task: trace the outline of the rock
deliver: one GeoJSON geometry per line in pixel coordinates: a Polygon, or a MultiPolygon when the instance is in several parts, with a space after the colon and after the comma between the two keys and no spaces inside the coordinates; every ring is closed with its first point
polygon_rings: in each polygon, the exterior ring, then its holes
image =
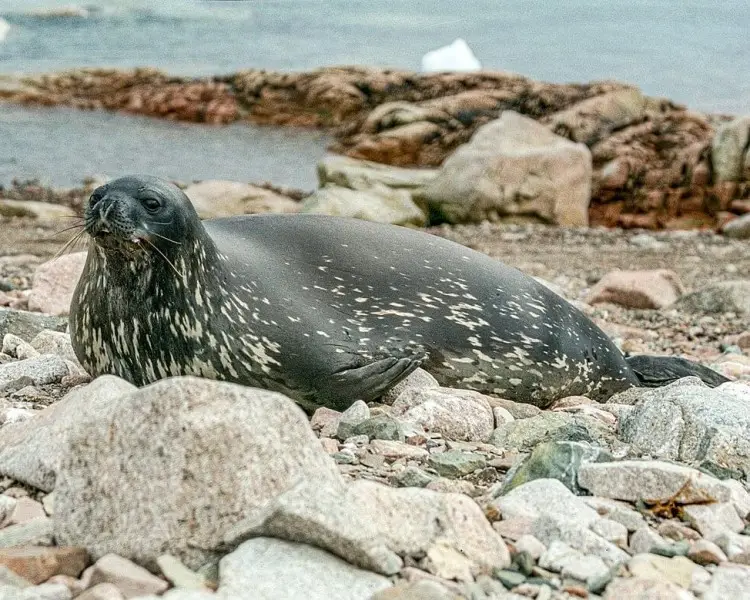
{"type": "Polygon", "coordinates": [[[531,533],[543,543],[549,547],[554,541],[558,540],[567,544],[585,555],[597,556],[603,560],[607,566],[611,567],[622,564],[628,560],[628,554],[618,547],[590,530],[582,527],[579,521],[567,517],[547,512],[536,519],[533,523],[531,533]]]}
{"type": "Polygon", "coordinates": [[[425,370],[418,368],[394,386],[385,392],[381,398],[381,402],[387,405],[392,405],[401,393],[408,389],[439,388],[439,384],[436,379],[425,370]]]}
{"type": "Polygon", "coordinates": [[[583,528],[587,528],[593,523],[600,518],[597,512],[585,504],[583,500],[575,495],[559,481],[555,479],[536,479],[513,489],[503,496],[490,501],[490,508],[502,514],[503,520],[521,517],[535,519],[546,514],[566,519],[576,523],[583,528]]]}
{"type": "Polygon", "coordinates": [[[9,496],[0,493],[0,529],[6,526],[9,522],[16,508],[17,500],[9,496]]]}
{"type": "Polygon", "coordinates": [[[24,523],[39,518],[45,517],[46,515],[42,504],[27,497],[22,497],[17,500],[14,512],[11,516],[9,523],[10,525],[24,523]]]}
{"type": "Polygon", "coordinates": [[[73,547],[16,546],[9,548],[0,549],[0,564],[11,570],[28,581],[35,585],[45,582],[52,576],[61,574],[75,577],[79,576],[88,563],[88,557],[85,549],[73,547]]]}
{"type": "Polygon", "coordinates": [[[750,213],[738,217],[730,220],[721,226],[720,231],[727,237],[735,239],[750,239],[750,213]]]}
{"type": "Polygon", "coordinates": [[[429,459],[429,465],[440,475],[444,477],[457,478],[465,476],[477,470],[485,467],[487,463],[485,456],[474,453],[454,450],[432,454],[429,459]]]}
{"type": "Polygon", "coordinates": [[[577,494],[584,493],[577,483],[578,471],[581,464],[593,462],[606,462],[614,459],[608,451],[586,443],[561,441],[541,443],[535,447],[530,455],[526,458],[507,476],[502,491],[507,492],[520,485],[536,479],[555,479],[562,482],[568,489],[577,494]]]}
{"type": "Polygon", "coordinates": [[[315,412],[311,418],[310,424],[313,430],[319,432],[321,438],[328,438],[336,435],[341,418],[341,413],[335,410],[325,407],[319,407],[315,412]]]}
{"type": "Polygon", "coordinates": [[[632,461],[588,464],[580,466],[578,481],[580,486],[590,491],[593,495],[633,502],[641,500],[651,503],[672,501],[681,504],[691,504],[707,502],[726,502],[730,496],[729,491],[715,478],[688,467],[659,461],[632,461]]]}
{"type": "Polygon", "coordinates": [[[423,448],[396,441],[386,440],[373,440],[370,443],[370,450],[375,454],[381,455],[389,459],[396,460],[404,458],[411,459],[422,459],[427,457],[429,453],[423,448]]]}
{"type": "Polygon", "coordinates": [[[651,528],[644,524],[644,526],[635,531],[630,538],[629,551],[633,554],[645,554],[653,552],[655,548],[667,546],[668,542],[664,538],[651,528]]]}
{"type": "Polygon", "coordinates": [[[0,594],[2,594],[4,588],[10,587],[13,588],[22,589],[32,587],[31,583],[18,575],[14,572],[6,567],[0,565],[0,594]]]}
{"type": "Polygon", "coordinates": [[[361,423],[370,418],[370,410],[366,403],[361,400],[357,400],[342,413],[338,425],[336,437],[343,441],[354,435],[354,429],[361,423]]]}
{"type": "MultiPolygon", "coordinates": [[[[76,596],[76,600],[124,600],[125,596],[121,592],[118,587],[110,583],[100,583],[88,589],[79,595],[76,596]]],[[[138,597],[142,599],[143,595],[138,597]]]]}
{"type": "Polygon", "coordinates": [[[627,527],[615,521],[605,518],[601,518],[591,524],[591,530],[606,540],[611,542],[617,546],[623,548],[627,548],[628,542],[628,532],[627,527]]]}
{"type": "Polygon", "coordinates": [[[675,308],[695,313],[713,314],[734,312],[740,315],[750,314],[750,280],[733,280],[713,283],[699,290],[684,295],[675,303],[675,308]]]}
{"type": "Polygon", "coordinates": [[[55,486],[55,482],[61,458],[61,448],[66,447],[68,436],[85,420],[107,412],[115,399],[137,389],[133,385],[121,379],[111,376],[104,376],[97,379],[89,385],[72,391],[60,401],[43,410],[31,419],[24,422],[5,426],[0,437],[0,472],[44,491],[51,491],[55,486]]]}
{"type": "Polygon", "coordinates": [[[390,588],[378,592],[371,597],[370,600],[459,600],[458,596],[450,592],[447,588],[435,581],[424,580],[405,583],[400,583],[390,588]]]}
{"type": "Polygon", "coordinates": [[[40,585],[26,588],[21,590],[13,587],[9,587],[0,585],[0,597],[4,600],[72,600],[72,595],[69,589],[63,584],[44,583],[40,585]]]}
{"type": "Polygon", "coordinates": [[[646,525],[643,515],[635,511],[629,504],[606,498],[602,498],[593,496],[595,497],[583,497],[582,500],[590,507],[596,510],[598,514],[611,520],[617,522],[626,527],[629,532],[633,532],[646,525]]]}
{"type": "Polygon", "coordinates": [[[0,308],[0,337],[4,337],[7,334],[13,334],[24,340],[30,340],[40,332],[46,329],[58,331],[63,331],[66,329],[68,322],[67,318],[58,317],[31,312],[4,308],[0,308]]]}
{"type": "Polygon", "coordinates": [[[19,337],[12,334],[6,334],[2,340],[2,352],[4,353],[22,360],[39,356],[39,352],[30,344],[19,337]]]}
{"type": "Polygon", "coordinates": [[[577,103],[571,107],[555,113],[544,119],[551,130],[557,134],[578,142],[591,146],[602,139],[609,136],[614,131],[641,121],[645,118],[647,103],[646,99],[638,89],[634,88],[618,90],[590,98],[577,103]]]}
{"type": "Polygon", "coordinates": [[[374,593],[391,586],[390,581],[385,577],[355,568],[342,560],[322,550],[301,544],[268,538],[257,538],[244,543],[236,550],[222,559],[220,565],[220,593],[228,598],[244,598],[251,589],[254,600],[276,600],[281,597],[302,598],[309,600],[327,600],[334,598],[345,600],[369,600],[374,593]]]}
{"type": "Polygon", "coordinates": [[[745,520],[750,513],[750,495],[742,483],[736,480],[728,479],[722,481],[722,484],[729,489],[730,496],[730,500],[736,509],[739,516],[745,520]]]}
{"type": "Polygon", "coordinates": [[[631,445],[631,452],[698,465],[721,476],[750,474],[750,390],[737,388],[737,384],[725,384],[714,389],[709,388],[695,378],[685,378],[665,387],[643,392],[633,410],[621,419],[619,425],[621,439],[631,445]]]}
{"type": "Polygon", "coordinates": [[[539,566],[560,574],[565,577],[569,577],[586,582],[589,586],[594,580],[606,576],[609,572],[609,568],[601,558],[594,556],[587,556],[560,541],[553,541],[544,553],[539,557],[539,566]]]}
{"type": "Polygon", "coordinates": [[[9,217],[26,217],[33,218],[42,222],[53,223],[57,223],[66,219],[77,217],[75,211],[69,207],[63,205],[44,202],[34,201],[15,200],[0,198],[0,216],[9,217]]]}
{"type": "Polygon", "coordinates": [[[401,471],[394,475],[391,479],[391,483],[398,487],[416,487],[421,488],[425,487],[436,479],[434,476],[419,468],[414,466],[407,466],[401,471]]]}
{"type": "Polygon", "coordinates": [[[0,364],[0,391],[6,386],[22,378],[28,378],[33,385],[42,385],[59,382],[65,376],[69,374],[68,368],[65,362],[61,357],[52,354],[40,355],[40,356],[19,361],[0,364]]]}
{"type": "Polygon", "coordinates": [[[666,307],[674,303],[684,291],[684,287],[678,275],[674,271],[666,269],[645,271],[613,271],[606,274],[591,290],[586,299],[589,304],[610,303],[630,308],[645,309],[657,309],[666,307]]]}
{"type": "Polygon", "coordinates": [[[322,486],[316,482],[309,482],[296,486],[268,503],[256,516],[239,522],[225,536],[224,541],[227,547],[232,548],[251,537],[273,537],[289,541],[309,544],[326,550],[359,567],[386,575],[392,575],[398,572],[403,565],[401,559],[387,547],[384,537],[367,514],[356,504],[352,503],[340,486],[322,486]]]}
{"type": "Polygon", "coordinates": [[[426,224],[426,218],[423,212],[414,202],[411,195],[407,190],[393,189],[380,185],[364,190],[357,190],[331,185],[317,190],[303,201],[301,208],[302,212],[354,218],[383,223],[388,223],[396,225],[411,225],[422,226],[426,224]]]}
{"type": "Polygon", "coordinates": [[[687,557],[695,563],[703,566],[711,564],[717,565],[728,560],[727,556],[717,544],[708,540],[701,539],[692,543],[688,552],[687,557]]]}
{"type": "Polygon", "coordinates": [[[492,407],[494,422],[496,428],[511,422],[515,420],[512,414],[506,409],[500,406],[492,407]]]}
{"type": "Polygon", "coordinates": [[[486,442],[492,434],[494,423],[494,417],[488,401],[485,396],[475,391],[446,388],[413,388],[404,390],[393,405],[393,413],[402,420],[413,422],[428,431],[439,433],[446,439],[458,441],[467,441],[486,442]]]}
{"type": "Polygon", "coordinates": [[[728,563],[719,566],[715,571],[709,587],[702,597],[702,600],[726,600],[731,598],[733,600],[750,600],[750,567],[728,563]]]}
{"type": "Polygon", "coordinates": [[[696,504],[683,507],[683,511],[684,519],[702,534],[705,538],[712,539],[720,533],[727,530],[737,532],[744,530],[745,525],[742,519],[738,516],[733,504],[726,502],[716,502],[709,504],[696,504]]]}
{"type": "Polygon", "coordinates": [[[699,568],[691,561],[685,557],[681,556],[669,558],[653,554],[639,554],[630,559],[628,566],[629,571],[636,577],[647,579],[667,580],[685,589],[690,588],[694,571],[699,568]]]}
{"type": "Polygon", "coordinates": [[[78,363],[78,360],[73,349],[70,336],[68,333],[50,330],[43,330],[36,335],[31,341],[30,345],[40,354],[56,354],[64,359],[78,363]]]}
{"type": "Polygon", "coordinates": [[[55,488],[55,537],[59,543],[85,546],[95,559],[111,552],[153,569],[157,557],[165,553],[173,554],[192,569],[215,558],[225,533],[240,520],[252,517],[282,492],[307,479],[334,486],[341,482],[339,472],[313,433],[301,408],[283,395],[227,383],[187,377],[163,380],[111,400],[109,410],[92,416],[70,432],[55,488]],[[131,490],[139,490],[138,501],[134,503],[131,490]]]}
{"type": "Polygon", "coordinates": [[[440,493],[420,488],[403,488],[395,489],[361,479],[349,485],[349,497],[354,504],[361,507],[385,538],[387,547],[402,557],[419,557],[427,555],[430,548],[437,545],[454,549],[471,562],[473,575],[496,568],[506,568],[510,563],[510,556],[502,538],[495,533],[477,504],[469,498],[461,494],[440,493]]]}
{"type": "Polygon", "coordinates": [[[290,198],[251,184],[233,181],[215,180],[206,180],[189,186],[184,191],[192,203],[201,219],[224,217],[236,215],[271,212],[280,213],[293,213],[299,211],[301,205],[290,198]]]}
{"type": "Polygon", "coordinates": [[[515,450],[521,452],[529,452],[542,442],[560,441],[575,442],[584,442],[599,446],[607,446],[614,438],[613,433],[609,427],[597,419],[589,416],[545,411],[534,417],[517,420],[497,428],[492,434],[490,443],[506,450],[515,450]]]}
{"type": "Polygon", "coordinates": [[[741,564],[750,565],[750,536],[738,534],[730,530],[726,530],[714,536],[715,542],[726,555],[730,561],[741,564]]]}
{"type": "Polygon", "coordinates": [[[41,545],[48,546],[52,544],[53,530],[53,523],[51,518],[46,517],[42,517],[20,524],[5,527],[0,532],[0,548],[9,548],[17,546],[32,545],[41,545]]]}
{"type": "Polygon", "coordinates": [[[171,555],[166,554],[157,558],[157,563],[161,572],[168,581],[175,587],[194,590],[200,590],[209,591],[206,579],[203,575],[196,572],[188,568],[178,559],[171,555]]]}
{"type": "Polygon", "coordinates": [[[35,271],[33,285],[28,298],[29,310],[60,316],[67,315],[75,288],[82,272],[87,256],[87,252],[77,252],[62,256],[38,266],[35,271]]]}
{"type": "Polygon", "coordinates": [[[747,179],[750,159],[747,154],[748,142],[750,135],[750,117],[742,116],[721,125],[717,130],[714,136],[711,147],[711,158],[715,182],[721,182],[725,181],[738,182],[747,179]]]}
{"type": "Polygon", "coordinates": [[[403,442],[405,440],[404,429],[398,420],[388,415],[383,414],[365,420],[354,426],[353,435],[365,435],[370,439],[390,440],[403,442]]]}
{"type": "Polygon", "coordinates": [[[419,188],[433,180],[439,172],[435,169],[401,168],[371,161],[359,160],[344,156],[336,155],[327,155],[318,165],[317,169],[320,186],[334,185],[355,190],[366,190],[375,187],[383,186],[394,189],[402,189],[411,190],[419,188]]]}
{"type": "Polygon", "coordinates": [[[695,596],[688,591],[670,582],[650,579],[633,578],[617,578],[608,585],[603,596],[603,600],[622,600],[627,599],[650,600],[694,600],[695,596]]]}
{"type": "Polygon", "coordinates": [[[459,147],[444,163],[437,177],[423,188],[418,199],[449,223],[480,222],[486,219],[495,220],[500,216],[519,216],[567,226],[588,226],[588,208],[591,190],[592,165],[590,151],[582,144],[576,144],[554,134],[534,120],[511,111],[504,111],[500,118],[480,127],[474,134],[470,142],[459,147]]]}
{"type": "Polygon", "coordinates": [[[134,598],[148,594],[159,594],[163,592],[169,587],[167,582],[155,576],[145,569],[122,557],[112,554],[105,554],[92,567],[89,580],[89,586],[93,587],[101,583],[110,583],[115,585],[122,593],[125,598],[134,598]]]}
{"type": "Polygon", "coordinates": [[[493,408],[499,407],[508,411],[514,419],[527,419],[542,414],[542,410],[534,405],[516,402],[500,398],[488,397],[488,400],[493,408]]]}

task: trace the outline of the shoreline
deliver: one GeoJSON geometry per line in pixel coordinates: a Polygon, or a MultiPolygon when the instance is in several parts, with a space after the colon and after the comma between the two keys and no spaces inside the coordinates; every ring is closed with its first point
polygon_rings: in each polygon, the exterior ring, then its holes
{"type": "Polygon", "coordinates": [[[165,119],[219,125],[247,121],[254,124],[325,129],[335,138],[328,150],[348,157],[403,167],[437,167],[457,148],[469,141],[476,130],[508,110],[530,117],[564,138],[587,145],[593,161],[589,215],[591,226],[655,229],[719,228],[731,219],[750,211],[750,187],[745,173],[729,174],[717,158],[716,142],[730,136],[722,134],[738,121],[729,116],[694,112],[667,99],[646,97],[633,85],[611,81],[570,84],[543,83],[515,74],[488,72],[422,74],[405,71],[359,67],[329,67],[308,71],[280,72],[256,69],[223,76],[196,78],[171,76],[155,69],[86,69],[26,77],[5,76],[0,84],[0,100],[23,105],[56,106],[113,111],[165,119]]]}

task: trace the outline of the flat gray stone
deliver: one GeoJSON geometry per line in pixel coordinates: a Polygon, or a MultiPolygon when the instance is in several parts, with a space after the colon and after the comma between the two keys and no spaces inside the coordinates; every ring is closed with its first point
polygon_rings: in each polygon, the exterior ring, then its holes
{"type": "Polygon", "coordinates": [[[34,312],[16,310],[5,308],[0,308],[0,339],[9,333],[13,334],[26,341],[30,341],[41,331],[46,330],[65,331],[69,320],[65,317],[52,316],[34,312]]]}
{"type": "Polygon", "coordinates": [[[576,496],[557,479],[537,479],[515,488],[506,494],[491,501],[490,506],[501,514],[504,520],[520,517],[535,519],[543,515],[550,515],[565,519],[583,528],[587,528],[593,523],[600,518],[599,514],[585,503],[582,498],[576,496]]]}
{"type": "Polygon", "coordinates": [[[281,598],[303,598],[307,600],[369,600],[374,593],[391,586],[391,582],[383,576],[359,569],[320,549],[301,544],[269,538],[257,538],[244,543],[236,550],[222,559],[220,565],[220,595],[227,598],[246,598],[251,590],[253,600],[277,600],[281,598]]]}
{"type": "Polygon", "coordinates": [[[336,436],[342,441],[355,435],[354,430],[359,424],[370,418],[370,410],[366,403],[358,399],[342,413],[339,421],[336,436]]]}
{"type": "Polygon", "coordinates": [[[570,577],[589,584],[599,578],[605,577],[609,572],[610,568],[599,556],[587,556],[563,542],[555,540],[539,558],[539,567],[559,573],[564,577],[570,577]]]}
{"type": "Polygon", "coordinates": [[[304,482],[272,500],[253,517],[237,523],[225,536],[224,540],[227,547],[232,548],[252,537],[273,537],[290,541],[304,543],[324,549],[361,568],[387,575],[396,574],[403,565],[401,559],[386,546],[386,540],[366,513],[349,499],[341,486],[324,486],[317,482],[304,482]]]}
{"type": "Polygon", "coordinates": [[[589,506],[597,511],[600,515],[625,526],[629,532],[633,532],[646,525],[643,515],[636,511],[628,504],[607,498],[593,497],[582,497],[582,500],[589,506]]]}
{"type": "Polygon", "coordinates": [[[35,350],[41,354],[55,354],[62,357],[63,359],[72,361],[78,364],[78,360],[73,349],[70,334],[52,330],[43,330],[32,339],[30,343],[35,350]]]}
{"type": "Polygon", "coordinates": [[[368,189],[378,185],[384,185],[390,188],[399,189],[413,189],[421,187],[436,177],[438,170],[421,168],[401,168],[371,161],[361,160],[339,155],[327,155],[318,165],[317,169],[319,181],[321,186],[332,184],[353,189],[368,189]]]}
{"type": "Polygon", "coordinates": [[[9,548],[14,546],[33,545],[52,545],[53,533],[53,522],[51,518],[46,517],[42,517],[14,525],[8,526],[0,530],[0,548],[9,548]]]}
{"type": "Polygon", "coordinates": [[[401,393],[408,389],[415,389],[436,388],[440,387],[439,383],[433,376],[423,369],[418,368],[394,386],[385,392],[381,398],[381,402],[388,405],[392,405],[401,393]]]}
{"type": "Polygon", "coordinates": [[[84,421],[70,433],[55,487],[55,537],[58,543],[85,547],[95,559],[111,552],[155,570],[157,558],[165,553],[173,554],[192,569],[217,558],[226,532],[242,519],[250,518],[283,492],[307,479],[332,487],[342,482],[337,468],[315,436],[303,411],[290,399],[277,393],[227,383],[189,377],[166,379],[112,400],[109,411],[84,421]]]}
{"type": "Polygon", "coordinates": [[[34,385],[41,385],[59,382],[65,376],[69,374],[69,368],[62,357],[52,354],[48,354],[19,361],[0,364],[0,391],[3,386],[25,377],[29,378],[34,385]]]}
{"type": "Polygon", "coordinates": [[[744,522],[738,515],[733,505],[729,502],[717,502],[709,504],[696,504],[683,507],[683,518],[703,535],[706,539],[713,539],[719,534],[725,531],[741,532],[745,526],[744,522]]]}
{"type": "Polygon", "coordinates": [[[633,502],[643,500],[653,503],[673,499],[676,503],[687,504],[706,502],[725,502],[730,500],[730,492],[717,479],[692,468],[659,461],[630,461],[599,463],[582,465],[579,474],[579,484],[594,495],[633,502]]]}
{"type": "Polygon", "coordinates": [[[698,290],[684,295],[674,304],[675,308],[695,313],[710,314],[728,313],[732,312],[741,315],[750,314],[750,280],[718,281],[698,290]]]}
{"type": "Polygon", "coordinates": [[[468,452],[464,452],[457,450],[452,450],[441,453],[435,453],[430,456],[428,463],[440,476],[454,478],[462,477],[486,466],[487,462],[485,457],[479,454],[468,452]]]}
{"type": "Polygon", "coordinates": [[[398,420],[388,415],[382,414],[365,420],[354,426],[352,435],[365,435],[370,439],[391,440],[403,442],[405,439],[404,428],[398,420]]]}

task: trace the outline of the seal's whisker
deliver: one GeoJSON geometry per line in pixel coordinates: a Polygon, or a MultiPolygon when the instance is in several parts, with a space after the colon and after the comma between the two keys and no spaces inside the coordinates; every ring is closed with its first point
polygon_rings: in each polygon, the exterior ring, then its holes
{"type": "Polygon", "coordinates": [[[182,245],[182,243],[157,233],[149,230],[149,233],[174,244],[178,245],[182,245]]]}
{"type": "Polygon", "coordinates": [[[85,233],[85,230],[82,230],[77,233],[67,242],[63,246],[54,256],[51,260],[55,260],[60,257],[69,249],[73,248],[82,238],[85,233]]]}
{"type": "Polygon", "coordinates": [[[175,272],[180,278],[184,279],[184,274],[179,271],[176,267],[166,256],[161,250],[148,239],[144,238],[144,242],[145,241],[155,250],[159,253],[175,272]]]}
{"type": "Polygon", "coordinates": [[[66,232],[80,228],[83,230],[84,224],[81,222],[54,232],[54,233],[44,239],[50,240],[56,236],[62,234],[66,232]]]}

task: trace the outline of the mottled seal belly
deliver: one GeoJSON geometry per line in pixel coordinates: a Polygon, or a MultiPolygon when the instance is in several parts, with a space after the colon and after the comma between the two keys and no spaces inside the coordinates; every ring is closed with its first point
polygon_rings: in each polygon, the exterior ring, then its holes
{"type": "Polygon", "coordinates": [[[580,394],[602,399],[637,383],[639,379],[607,336],[576,308],[528,276],[485,255],[424,232],[358,220],[312,215],[257,215],[200,221],[188,199],[177,187],[152,177],[125,177],[95,190],[86,207],[84,225],[91,239],[86,266],[75,293],[69,317],[73,344],[80,362],[93,376],[111,372],[140,386],[168,376],[195,375],[281,391],[309,408],[321,405],[342,409],[357,399],[373,400],[420,365],[445,385],[467,388],[541,406],[565,396],[580,394]]]}

